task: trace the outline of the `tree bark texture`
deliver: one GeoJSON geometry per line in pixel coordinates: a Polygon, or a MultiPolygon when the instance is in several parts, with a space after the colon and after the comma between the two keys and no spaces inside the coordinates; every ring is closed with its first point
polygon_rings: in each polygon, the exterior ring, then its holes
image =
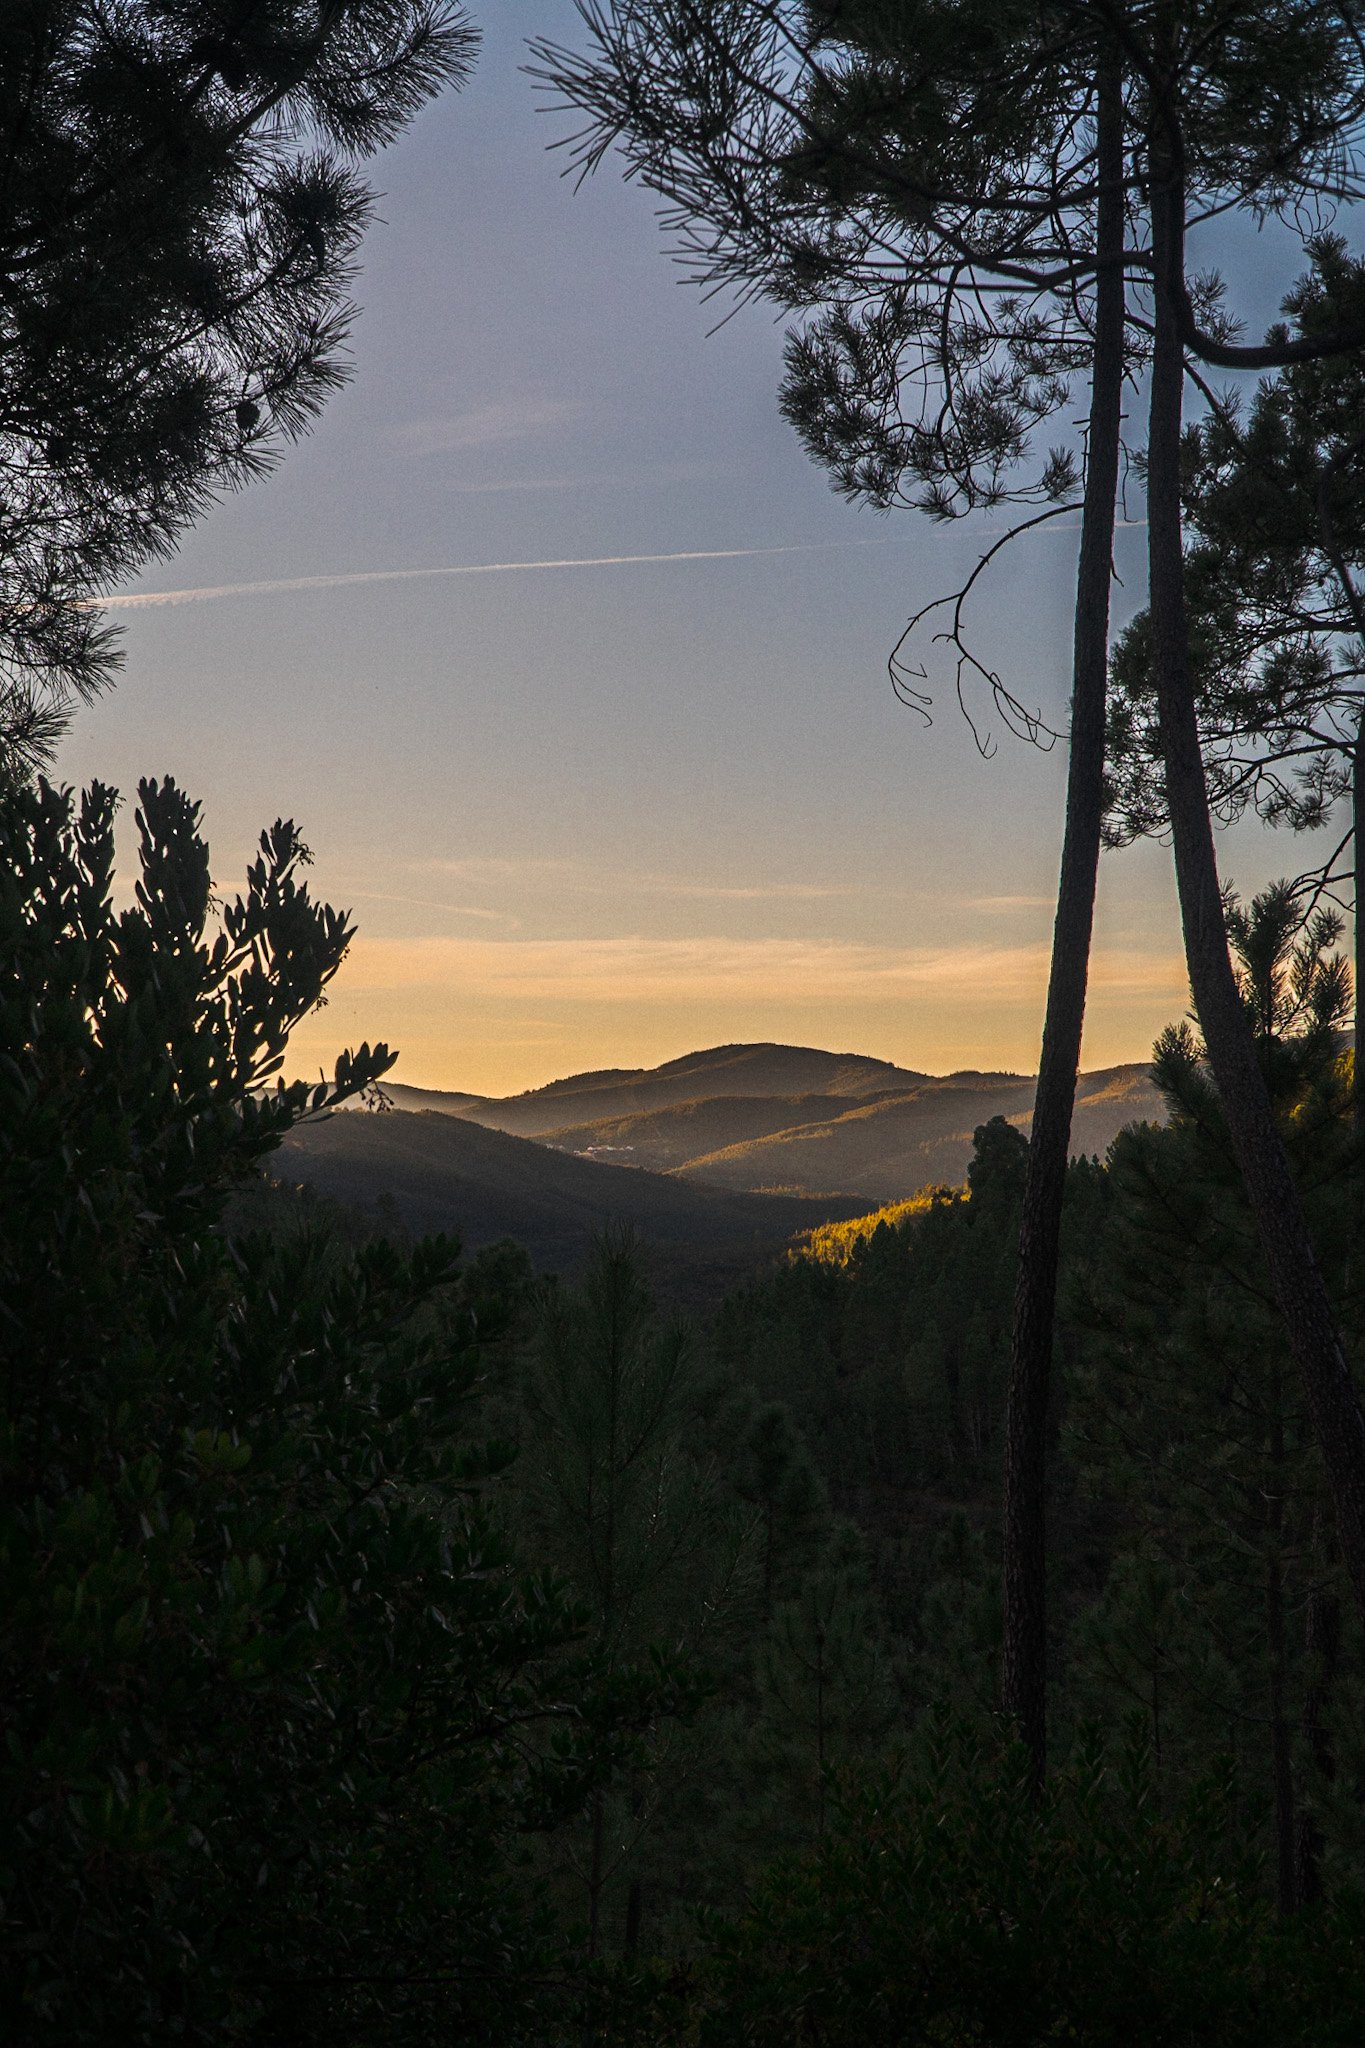
{"type": "MultiPolygon", "coordinates": [[[[1352,752],[1352,817],[1353,923],[1353,1032],[1352,1101],[1354,1134],[1358,1144],[1365,1139],[1365,1071],[1362,1067],[1362,985],[1365,980],[1365,896],[1361,893],[1365,880],[1365,708],[1363,704],[1358,717],[1356,736],[1352,752]]],[[[1354,1173],[1358,1181],[1361,1169],[1357,1161],[1354,1173]]]]}
{"type": "Polygon", "coordinates": [[[1299,1903],[1295,1774],[1287,1702],[1288,1661],[1286,1638],[1284,1582],[1285,1542],[1285,1453],[1283,1419],[1283,1392],[1278,1368],[1273,1376],[1270,1406],[1270,1484],[1264,1495],[1265,1601],[1268,1711],[1276,1852],[1276,1908],[1281,1917],[1293,1915],[1299,1903]]]}
{"type": "Polygon", "coordinates": [[[1097,253],[1094,352],[1082,529],[1077,580],[1066,815],[1046,1010],[1022,1210],[1006,1412],[1004,1504],[1004,1704],[1028,1751],[1035,1783],[1041,1785],[1046,1766],[1046,1448],[1061,1219],[1084,1016],[1104,801],[1105,724],[1112,555],[1120,444],[1124,355],[1124,227],[1122,79],[1114,66],[1098,83],[1097,253]]]}
{"type": "MultiPolygon", "coordinates": [[[[1353,1048],[1358,1048],[1361,1041],[1362,987],[1365,983],[1365,918],[1362,914],[1362,882],[1365,878],[1365,701],[1358,708],[1351,762],[1353,917],[1353,1048]]],[[[1365,641],[1365,605],[1346,555],[1338,539],[1330,505],[1329,486],[1345,455],[1341,450],[1323,470],[1318,485],[1318,515],[1322,545],[1336,576],[1358,637],[1365,641]]],[[[1353,1049],[1352,1106],[1354,1135],[1358,1145],[1365,1137],[1365,1073],[1353,1049]]],[[[1359,452],[1360,438],[1348,445],[1350,452],[1359,452]]]]}
{"type": "Polygon", "coordinates": [[[1304,1646],[1308,1677],[1302,1716],[1302,1734],[1310,1765],[1308,1795],[1300,1804],[1297,1823],[1297,1892],[1301,1904],[1312,1905],[1322,1897],[1322,1834],[1314,1802],[1337,1775],[1330,1731],[1330,1713],[1339,1670],[1341,1627],[1340,1603],[1329,1585],[1319,1581],[1310,1592],[1307,1608],[1304,1646]]]}
{"type": "Polygon", "coordinates": [[[1184,364],[1178,313],[1184,266],[1184,190],[1173,156],[1158,140],[1151,154],[1151,205],[1155,292],[1155,327],[1148,452],[1149,601],[1162,745],[1188,974],[1210,1062],[1273,1291],[1305,1391],[1308,1412],[1326,1466],[1340,1546],[1358,1609],[1365,1619],[1365,1424],[1354,1380],[1274,1114],[1229,955],[1190,672],[1184,590],[1180,473],[1184,364]]]}
{"type": "Polygon", "coordinates": [[[642,1919],[643,1891],[639,1877],[632,1877],[629,1883],[627,1897],[624,1934],[624,1953],[629,1958],[634,1958],[638,1952],[642,1919]]]}
{"type": "Polygon", "coordinates": [[[589,1909],[588,1954],[591,1959],[599,1953],[601,1930],[601,1907],[604,1879],[605,1853],[605,1804],[603,1792],[597,1791],[594,1796],[591,1811],[590,1856],[588,1878],[589,1909]]]}

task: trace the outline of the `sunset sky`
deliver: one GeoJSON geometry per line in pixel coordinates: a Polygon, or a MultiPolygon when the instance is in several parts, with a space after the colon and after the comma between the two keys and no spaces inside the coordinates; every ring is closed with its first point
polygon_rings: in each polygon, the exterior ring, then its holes
{"type": "MultiPolygon", "coordinates": [[[[306,1068],[365,1036],[401,1047],[397,1078],[424,1085],[506,1093],[587,1067],[650,1064],[711,1042],[766,1038],[867,1052],[919,1068],[1032,1067],[1037,1056],[1065,766],[1008,738],[981,759],[940,658],[930,730],[895,700],[885,661],[911,611],[960,580],[988,535],[849,509],[777,415],[782,328],[756,308],[723,325],[667,261],[648,199],[608,169],[576,195],[545,145],[565,129],[519,73],[527,34],[574,35],[569,0],[524,0],[480,10],[485,47],[472,85],[429,109],[374,171],[384,196],[363,256],[352,383],[272,477],[220,507],[120,600],[129,664],[118,690],[79,718],[58,765],[68,780],[172,774],[203,801],[219,886],[232,888],[264,823],[292,814],[316,853],[316,891],[353,909],[361,932],[329,1004],[294,1041],[306,1068]]],[[[1150,846],[1105,859],[1086,1065],[1138,1058],[1186,1001],[1167,850],[1150,846]]],[[[1074,531],[1053,531],[1018,543],[977,609],[978,645],[1019,696],[1059,718],[1066,676],[1074,531]]],[[[1245,829],[1223,840],[1224,868],[1245,887],[1306,864],[1303,846],[1245,829]]],[[[1121,606],[1140,601],[1142,530],[1120,535],[1121,606]]]]}

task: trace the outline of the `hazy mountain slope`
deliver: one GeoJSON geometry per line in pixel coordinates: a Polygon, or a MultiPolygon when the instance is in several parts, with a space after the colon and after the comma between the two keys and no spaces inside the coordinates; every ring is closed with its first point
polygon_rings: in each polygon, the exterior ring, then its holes
{"type": "Polygon", "coordinates": [[[970,1152],[972,1128],[995,1114],[1018,1119],[1032,1108],[1033,1081],[1018,1077],[993,1077],[959,1085],[943,1081],[849,1110],[837,1118],[736,1145],[696,1158],[677,1171],[682,1176],[719,1186],[848,1190],[880,1202],[902,1198],[931,1180],[961,1181],[970,1152]],[[965,1150],[959,1143],[965,1129],[965,1150]]]}
{"type": "Polygon", "coordinates": [[[363,1210],[390,1201],[404,1224],[415,1230],[455,1230],[470,1250],[508,1235],[523,1245],[542,1269],[563,1269],[579,1262],[593,1232],[614,1218],[633,1222],[674,1267],[714,1273],[723,1282],[782,1248],[794,1232],[830,1217],[856,1214],[857,1201],[817,1202],[695,1186],[680,1180],[579,1158],[441,1113],[394,1111],[385,1115],[343,1114],[293,1131],[277,1155],[277,1177],[308,1182],[323,1194],[363,1210]]]}
{"type": "Polygon", "coordinates": [[[618,1162],[665,1172],[713,1152],[804,1126],[838,1119],[849,1111],[849,1097],[827,1094],[790,1097],[720,1096],[670,1107],[547,1130],[539,1136],[542,1143],[579,1154],[598,1148],[622,1155],[618,1162]]]}
{"type": "MultiPolygon", "coordinates": [[[[834,1190],[879,1203],[903,1198],[930,1181],[961,1182],[976,1125],[999,1113],[1027,1129],[1031,1117],[1033,1077],[966,1071],[942,1077],[921,1076],[882,1061],[800,1047],[764,1044],[710,1048],[652,1070],[611,1069],[575,1076],[513,1098],[497,1099],[396,1086],[388,1090],[400,1108],[429,1110],[489,1129],[537,1138],[562,1153],[614,1156],[614,1162],[735,1190],[784,1190],[819,1196],[834,1190]]],[[[1080,1077],[1072,1151],[1103,1154],[1125,1122],[1164,1115],[1146,1065],[1128,1065],[1080,1077]]]]}
{"type": "MultiPolygon", "coordinates": [[[[1126,1065],[1080,1076],[1070,1144],[1072,1155],[1097,1155],[1101,1160],[1120,1129],[1134,1122],[1166,1123],[1168,1117],[1165,1102],[1153,1082],[1148,1063],[1126,1065]]],[[[1023,1127],[1031,1124],[1031,1115],[1023,1127]]]]}
{"type": "Polygon", "coordinates": [[[432,1108],[499,1130],[531,1136],[694,1102],[729,1097],[797,1097],[814,1094],[853,1099],[917,1085],[924,1076],[863,1055],[831,1053],[811,1048],[762,1044],[713,1047],[651,1069],[605,1071],[570,1077],[510,1098],[485,1098],[409,1089],[403,1084],[391,1084],[387,1091],[400,1108],[432,1108]]]}
{"type": "MultiPolygon", "coordinates": [[[[398,1109],[406,1111],[429,1111],[454,1116],[465,1116],[469,1110],[481,1107],[487,1099],[479,1095],[421,1088],[404,1084],[393,1084],[386,1081],[382,1085],[385,1094],[391,1098],[398,1109]]],[[[362,1107],[358,1102],[343,1106],[349,1110],[362,1107]]]]}
{"type": "MultiPolygon", "coordinates": [[[[1026,1131],[1031,1121],[1034,1079],[1014,1076],[961,1074],[930,1082],[913,1091],[858,1106],[833,1119],[739,1143],[696,1158],[675,1171],[681,1177],[727,1187],[851,1191],[880,1203],[905,1198],[930,1181],[957,1183],[964,1178],[975,1126],[1001,1114],[1026,1131]]],[[[1146,1065],[1134,1065],[1080,1077],[1072,1138],[1072,1153],[1104,1153],[1119,1129],[1134,1120],[1162,1120],[1163,1110],[1146,1065]]]]}

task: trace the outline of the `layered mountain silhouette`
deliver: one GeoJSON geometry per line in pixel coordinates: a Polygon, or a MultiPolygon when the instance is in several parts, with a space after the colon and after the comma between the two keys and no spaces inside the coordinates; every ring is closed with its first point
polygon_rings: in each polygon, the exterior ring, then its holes
{"type": "Polygon", "coordinates": [[[631,1222],[652,1247],[656,1278],[673,1298],[710,1298],[781,1251],[796,1233],[830,1219],[855,1217],[865,1206],[858,1197],[815,1199],[737,1191],[582,1158],[451,1115],[425,1110],[395,1110],[387,1114],[343,1114],[293,1130],[276,1156],[275,1175],[287,1182],[302,1182],[351,1210],[374,1213],[415,1233],[440,1230],[458,1234],[468,1251],[510,1237],[525,1248],[541,1271],[569,1270],[581,1263],[594,1234],[611,1222],[631,1222]]]}
{"type": "MultiPolygon", "coordinates": [[[[715,1047],[653,1069],[617,1069],[574,1076],[504,1099],[391,1085],[385,1091],[396,1106],[386,1114],[347,1113],[293,1131],[278,1156],[278,1172],[356,1210],[382,1213],[413,1231],[455,1231],[471,1250],[508,1236],[523,1245],[541,1270],[570,1270],[581,1263],[594,1234],[610,1221],[632,1222],[654,1248],[656,1279],[674,1299],[711,1299],[784,1248],[797,1233],[907,1197],[926,1184],[963,1181],[976,1127],[998,1114],[1027,1131],[1034,1085],[1028,1076],[968,1071],[935,1078],[860,1055],[767,1044],[715,1047]]],[[[1102,1154],[1125,1123],[1163,1115],[1148,1067],[1132,1064],[1081,1077],[1072,1151],[1102,1154]]]]}
{"type": "Polygon", "coordinates": [[[512,1097],[493,1098],[391,1085],[386,1091],[401,1109],[431,1109],[521,1136],[544,1137],[553,1131],[596,1125],[618,1118],[721,1101],[796,1100],[819,1095],[844,1103],[915,1087],[930,1077],[866,1056],[771,1044],[721,1046],[694,1053],[652,1069],[609,1069],[572,1076],[512,1097]]]}
{"type": "MultiPolygon", "coordinates": [[[[516,1134],[598,1166],[607,1162],[737,1192],[779,1191],[815,1198],[854,1196],[878,1204],[907,1196],[926,1183],[963,1180],[976,1126],[1000,1114],[1026,1132],[1031,1122],[1033,1077],[967,1071],[936,1078],[867,1057],[771,1044],[716,1047],[648,1070],[610,1070],[567,1078],[540,1089],[501,1099],[392,1086],[388,1092],[401,1109],[433,1111],[495,1131],[516,1134]]],[[[1081,1077],[1072,1137],[1072,1152],[1102,1155],[1125,1123],[1163,1118],[1163,1107],[1146,1065],[1132,1063],[1081,1077]]]]}

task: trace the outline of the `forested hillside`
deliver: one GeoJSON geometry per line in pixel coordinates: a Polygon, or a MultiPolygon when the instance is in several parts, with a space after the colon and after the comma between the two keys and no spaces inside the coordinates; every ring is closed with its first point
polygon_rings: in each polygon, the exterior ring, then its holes
{"type": "MultiPolygon", "coordinates": [[[[973,1129],[993,1115],[1003,1115],[1028,1132],[1036,1083],[1028,1076],[963,1072],[937,1077],[910,1074],[880,1062],[802,1048],[755,1046],[717,1048],[642,1074],[583,1075],[522,1096],[499,1101],[385,1084],[398,1107],[437,1111],[496,1130],[521,1133],[555,1149],[738,1190],[781,1191],[815,1197],[857,1195],[873,1203],[904,1198],[929,1182],[961,1183],[970,1154],[973,1129]],[[819,1092],[775,1092],[796,1082],[818,1084],[819,1092]]],[[[1124,1124],[1165,1115],[1146,1066],[1135,1064],[1080,1076],[1072,1137],[1073,1153],[1102,1155],[1124,1124]]]]}
{"type": "Polygon", "coordinates": [[[262,477],[346,376],[357,269],[378,200],[364,167],[478,52],[459,0],[20,0],[0,16],[0,2043],[46,2048],[1358,2048],[1365,2028],[1365,489],[1365,262],[1347,244],[1365,201],[1365,4],[1344,0],[582,0],[529,55],[573,187],[615,158],[650,200],[594,227],[586,325],[557,304],[501,328],[500,383],[483,387],[462,324],[547,263],[552,230],[470,156],[429,154],[391,388],[412,404],[314,482],[290,569],[263,579],[123,591],[223,495],[262,477]],[[611,237],[652,208],[714,326],[755,303],[784,322],[778,411],[849,507],[930,515],[940,545],[879,556],[894,592],[888,681],[918,743],[948,685],[970,736],[905,778],[808,693],[858,670],[826,598],[840,559],[782,485],[742,511],[752,425],[727,355],[693,386],[648,366],[636,407],[594,374],[636,286],[603,291],[611,237]],[[260,830],[237,891],[218,877],[198,803],[172,774],[59,778],[69,725],[120,669],[108,604],[149,607],[141,737],[312,792],[385,929],[356,957],[352,914],[312,895],[310,843],[286,815],[260,830]],[[924,1048],[924,1000],[1039,1050],[1038,1072],[924,1073],[853,1052],[740,1042],[496,1098],[389,1086],[393,1006],[438,1076],[473,1048],[511,1077],[660,1032],[829,1031],[924,1048]],[[1101,854],[1169,843],[1190,1005],[1149,933],[1170,907],[1146,883],[1100,910],[1101,854]],[[424,508],[421,565],[345,568],[381,472],[424,508]],[[676,571],[755,592],[760,556],[789,607],[722,646],[676,571]],[[466,634],[432,633],[425,700],[408,632],[418,592],[467,594],[466,634]],[[175,606],[262,600],[226,669],[175,606]],[[1154,986],[1172,995],[1149,1059],[1081,1073],[1086,1018],[1145,1055],[1154,986]],[[492,268],[447,277],[442,226],[468,209],[492,268]],[[1043,869],[1058,876],[1048,969],[1022,923],[1043,869]],[[969,781],[1011,738],[1066,772],[969,781]],[[357,1044],[314,1038],[349,957],[357,1044]],[[690,447],[697,393],[730,406],[714,467],[690,447]],[[571,573],[594,609],[495,603],[571,573]],[[467,498],[483,555],[461,563],[434,527],[467,498]],[[333,591],[396,604],[326,638],[333,591]],[[422,751],[420,802],[389,775],[397,732],[422,751]],[[682,507],[750,540],[682,545],[682,507]],[[1043,791],[1064,808],[1004,843],[1043,791]],[[1295,835],[1276,864],[1256,828],[1295,835]]]}
{"type": "MultiPolygon", "coordinates": [[[[1097,2045],[1133,2000],[1179,2042],[1334,2041],[1365,1993],[1354,1889],[1365,1744],[1349,1676],[1361,1654],[1316,1452],[1268,1305],[1219,1107],[1189,1031],[1168,1033],[1155,1066],[1173,1120],[1136,1128],[1068,1177],[1049,1492],[1054,1781],[1041,1804],[999,1715],[1002,1436],[1026,1139],[1002,1117],[976,1129],[966,1187],[812,1236],[698,1322],[656,1308],[639,1239],[609,1228],[573,1282],[544,1282],[512,1242],[463,1260],[451,1239],[393,1243],[383,1222],[280,1191],[282,1139],[475,1129],[402,1112],[306,1120],[376,1086],[393,1055],[362,1047],[329,1085],[263,1088],[277,1045],[337,971],[348,930],[306,894],[298,834],[277,826],[212,940],[209,867],[194,808],[172,784],[141,788],[142,892],[121,918],[96,886],[112,869],[113,796],[93,791],[82,810],[42,783],[4,796],[9,843],[31,885],[0,899],[0,936],[25,996],[0,1014],[23,1056],[2,1064],[9,1430],[3,1654],[10,1676],[6,2015],[14,2039],[152,2038],[173,2020],[198,2038],[430,2041],[451,2022],[482,2042],[734,2040],[746,2005],[782,2029],[794,1998],[842,2008],[886,2042],[923,2003],[973,2029],[1017,2008],[1035,2041],[1062,2026],[1097,2045]],[[850,1929],[876,1928],[872,1978],[850,1929]],[[1275,1900],[1296,1929],[1272,1938],[1265,1914],[1275,1900]]],[[[1305,1018],[1265,1039],[1278,1099],[1338,1299],[1359,1329],[1357,1162],[1331,925],[1310,954],[1265,937],[1263,905],[1245,934],[1268,1016],[1305,1018]]],[[[557,1154],[481,1131],[539,1166],[557,1154]]]]}
{"type": "Polygon", "coordinates": [[[450,1231],[473,1251],[510,1236],[527,1251],[540,1271],[577,1269],[589,1254],[593,1236],[614,1221],[630,1221],[650,1243],[658,1274],[671,1292],[712,1299],[728,1285],[783,1249],[795,1233],[834,1216],[851,1217],[861,1206],[855,1197],[823,1201],[689,1185],[672,1178],[578,1158],[456,1118],[396,1109],[384,1114],[345,1114],[292,1131],[279,1153],[275,1172],[408,1232],[450,1231]]]}
{"type": "MultiPolygon", "coordinates": [[[[895,1201],[932,1182],[960,1183],[965,1175],[975,1127],[994,1116],[1003,1116],[1026,1135],[1032,1121],[1033,1079],[955,1074],[906,1094],[863,1104],[840,1115],[729,1146],[692,1159],[678,1170],[691,1179],[720,1186],[850,1190],[874,1202],[895,1201]]],[[[1079,1077],[1071,1142],[1073,1153],[1102,1155],[1127,1122],[1161,1118],[1163,1108],[1146,1067],[1137,1065],[1079,1077]]]]}

